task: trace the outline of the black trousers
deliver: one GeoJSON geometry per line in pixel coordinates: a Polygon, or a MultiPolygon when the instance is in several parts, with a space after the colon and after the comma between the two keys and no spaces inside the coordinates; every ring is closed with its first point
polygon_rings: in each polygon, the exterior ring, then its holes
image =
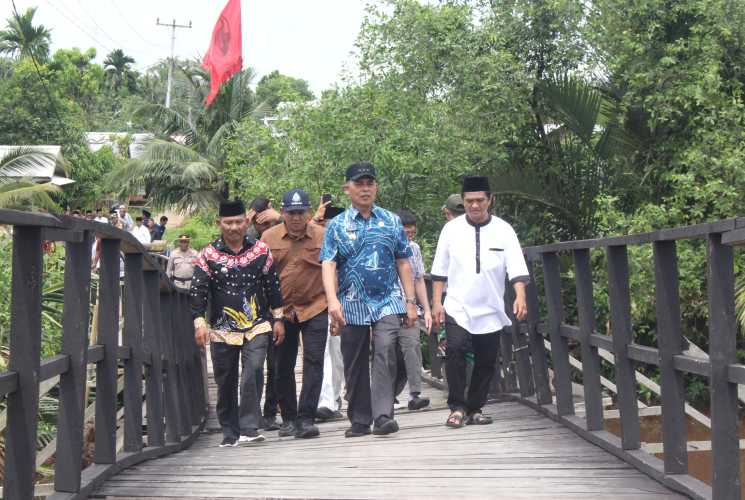
{"type": "Polygon", "coordinates": [[[472,334],[458,325],[450,316],[446,316],[445,324],[447,341],[446,356],[446,373],[449,390],[448,403],[451,411],[460,410],[469,414],[480,412],[487,399],[490,384],[495,371],[498,353],[499,339],[497,332],[485,334],[472,334]],[[474,366],[467,396],[465,393],[466,385],[466,365],[465,354],[470,351],[474,353],[474,366]]]}
{"type": "Polygon", "coordinates": [[[270,341],[267,348],[266,358],[267,376],[264,397],[263,415],[265,418],[276,417],[278,410],[278,404],[274,380],[275,376],[275,348],[274,343],[270,341]]]}
{"type": "Polygon", "coordinates": [[[322,387],[324,355],[328,330],[328,315],[325,311],[302,323],[284,320],[286,334],[283,343],[275,347],[275,369],[274,382],[283,422],[298,420],[314,422],[322,387]],[[295,375],[295,369],[298,351],[300,333],[303,337],[303,365],[302,386],[298,402],[295,375]]]}
{"type": "Polygon", "coordinates": [[[244,341],[242,346],[228,344],[220,342],[211,342],[210,347],[215,381],[217,385],[217,399],[216,412],[224,436],[236,439],[241,435],[260,427],[260,400],[263,381],[263,366],[266,355],[266,349],[271,339],[271,334],[266,333],[255,336],[251,341],[244,341]],[[242,363],[240,402],[238,398],[239,363],[242,363]]]}

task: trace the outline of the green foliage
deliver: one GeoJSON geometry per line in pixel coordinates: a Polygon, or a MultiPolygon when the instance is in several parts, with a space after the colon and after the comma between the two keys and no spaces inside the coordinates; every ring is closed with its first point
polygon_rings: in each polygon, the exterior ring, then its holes
{"type": "Polygon", "coordinates": [[[185,221],[182,225],[178,227],[178,235],[187,234],[190,238],[190,246],[195,249],[199,250],[216,239],[219,235],[219,229],[216,223],[217,217],[215,212],[201,212],[200,214],[196,214],[185,221]]]}
{"type": "Polygon", "coordinates": [[[314,96],[305,80],[283,75],[276,70],[262,77],[259,81],[256,87],[256,96],[257,102],[264,104],[273,110],[275,110],[280,102],[299,102],[313,100],[314,96]]]}
{"type": "Polygon", "coordinates": [[[18,57],[33,57],[39,60],[44,60],[48,56],[51,37],[50,30],[42,25],[34,26],[33,19],[37,9],[36,6],[28,9],[22,14],[14,15],[7,20],[6,30],[0,31],[0,54],[7,54],[18,57]]]}

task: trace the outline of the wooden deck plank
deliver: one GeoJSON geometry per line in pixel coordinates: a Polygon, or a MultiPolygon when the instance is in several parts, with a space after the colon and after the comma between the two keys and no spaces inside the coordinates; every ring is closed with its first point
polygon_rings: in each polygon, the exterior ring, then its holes
{"type": "MultiPolygon", "coordinates": [[[[266,442],[244,447],[222,449],[217,446],[222,438],[215,420],[190,448],[179,453],[139,464],[108,480],[94,493],[96,498],[151,500],[158,498],[219,499],[264,498],[348,498],[361,499],[384,498],[527,498],[664,499],[683,498],[625,463],[579,437],[569,429],[516,402],[490,403],[484,411],[494,417],[493,425],[450,429],[443,425],[448,413],[443,392],[425,387],[424,395],[431,398],[433,406],[423,411],[396,410],[396,417],[401,430],[392,436],[344,439],[348,421],[342,420],[320,424],[321,438],[308,440],[278,437],[277,432],[265,433],[266,442]]],[[[302,365],[299,361],[296,378],[301,379],[302,365]]],[[[212,382],[210,389],[213,397],[215,388],[212,382]]]]}

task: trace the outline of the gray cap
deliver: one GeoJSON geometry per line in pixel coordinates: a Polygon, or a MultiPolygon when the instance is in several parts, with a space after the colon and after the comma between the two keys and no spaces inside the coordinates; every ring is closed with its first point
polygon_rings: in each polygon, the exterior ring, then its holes
{"type": "Polygon", "coordinates": [[[461,194],[451,194],[447,199],[445,203],[442,208],[447,209],[455,213],[463,214],[465,211],[463,200],[461,194]]]}

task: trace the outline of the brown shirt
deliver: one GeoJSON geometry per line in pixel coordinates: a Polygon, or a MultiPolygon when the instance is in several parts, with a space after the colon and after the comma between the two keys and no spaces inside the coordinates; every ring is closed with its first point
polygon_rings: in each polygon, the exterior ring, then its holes
{"type": "Polygon", "coordinates": [[[309,223],[303,236],[298,239],[291,237],[287,232],[285,224],[280,224],[269,229],[264,232],[261,239],[268,244],[280,277],[280,286],[283,298],[284,310],[285,317],[300,322],[307,321],[322,312],[328,307],[323,286],[320,258],[320,252],[324,237],[324,228],[318,225],[309,223]]]}

